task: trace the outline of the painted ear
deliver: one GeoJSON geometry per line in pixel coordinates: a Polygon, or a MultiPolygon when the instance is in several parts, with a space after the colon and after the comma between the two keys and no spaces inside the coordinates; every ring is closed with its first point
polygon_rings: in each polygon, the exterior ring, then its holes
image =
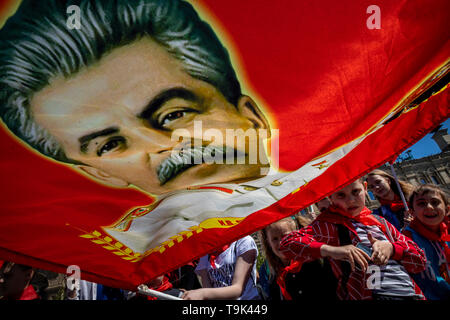
{"type": "Polygon", "coordinates": [[[268,138],[270,138],[270,125],[267,119],[257,105],[253,99],[246,95],[242,95],[239,99],[237,104],[237,108],[240,113],[250,121],[253,123],[255,129],[266,129],[268,132],[268,138]]]}
{"type": "Polygon", "coordinates": [[[118,178],[107,173],[100,169],[85,165],[75,165],[76,168],[81,171],[101,182],[110,186],[118,187],[123,188],[127,187],[129,184],[128,182],[120,178],[118,178]]]}

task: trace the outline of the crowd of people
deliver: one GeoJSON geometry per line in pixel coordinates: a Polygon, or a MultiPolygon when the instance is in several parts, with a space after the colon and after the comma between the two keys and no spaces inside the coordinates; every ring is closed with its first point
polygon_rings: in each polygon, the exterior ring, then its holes
{"type": "MultiPolygon", "coordinates": [[[[316,203],[321,214],[310,218],[297,214],[280,220],[257,232],[263,252],[258,253],[257,245],[251,236],[247,236],[221,248],[185,266],[151,281],[146,285],[154,290],[186,300],[211,300],[215,299],[240,300],[368,300],[450,300],[449,260],[450,256],[448,228],[450,207],[447,194],[437,186],[428,184],[414,187],[378,169],[316,203]],[[366,206],[365,197],[369,188],[382,205],[371,212],[366,206]],[[256,267],[258,254],[264,258],[258,269],[256,267]]],[[[41,298],[31,283],[35,269],[10,262],[3,262],[0,271],[0,299],[29,300],[41,298]]],[[[69,300],[151,300],[156,298],[139,293],[109,287],[82,280],[75,290],[66,290],[65,298],[69,300]]]]}
{"type": "Polygon", "coordinates": [[[384,300],[448,300],[450,295],[448,218],[450,207],[447,194],[435,185],[423,185],[416,187],[402,181],[397,181],[391,176],[379,170],[375,170],[364,179],[357,180],[318,203],[318,207],[321,212],[311,223],[303,222],[294,231],[289,219],[281,220],[267,227],[260,232],[264,249],[272,270],[273,280],[277,283],[276,290],[282,295],[272,294],[268,296],[273,299],[316,299],[363,300],[367,299],[384,300]],[[365,198],[367,186],[379,200],[381,206],[372,211],[366,207],[365,198]],[[330,264],[334,280],[322,281],[330,274],[325,265],[330,264]],[[320,262],[322,269],[317,266],[308,270],[310,264],[320,262]],[[401,199],[408,199],[408,204],[401,199]],[[313,289],[320,287],[320,292],[313,289]]]}

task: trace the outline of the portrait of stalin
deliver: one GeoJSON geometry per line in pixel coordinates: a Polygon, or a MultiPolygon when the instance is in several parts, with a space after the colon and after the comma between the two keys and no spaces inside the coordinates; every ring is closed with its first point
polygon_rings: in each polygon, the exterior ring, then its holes
{"type": "Polygon", "coordinates": [[[243,94],[229,55],[209,24],[203,21],[189,2],[178,0],[57,0],[31,1],[23,0],[14,15],[8,19],[0,32],[0,116],[7,128],[19,138],[43,155],[64,163],[104,184],[116,187],[134,186],[155,198],[155,202],[144,216],[128,213],[111,226],[104,228],[107,233],[137,252],[145,252],[173,235],[212,217],[244,217],[271,204],[292,190],[293,186],[282,187],[285,173],[268,174],[270,165],[265,152],[259,151],[255,161],[249,161],[249,146],[261,144],[259,132],[266,131],[264,138],[270,138],[270,124],[253,99],[243,94]],[[80,28],[67,28],[67,8],[74,5],[81,10],[80,28]],[[216,139],[221,135],[225,137],[228,129],[236,133],[235,139],[216,139]],[[236,143],[240,135],[245,135],[243,143],[236,143]],[[207,155],[210,159],[223,161],[204,161],[207,155]],[[257,134],[248,135],[249,130],[257,134]]]}

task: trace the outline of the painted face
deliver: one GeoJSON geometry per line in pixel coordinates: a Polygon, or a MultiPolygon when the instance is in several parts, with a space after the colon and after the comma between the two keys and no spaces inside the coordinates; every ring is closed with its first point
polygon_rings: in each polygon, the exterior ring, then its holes
{"type": "Polygon", "coordinates": [[[353,216],[357,215],[364,209],[365,205],[365,201],[366,185],[358,181],[356,181],[351,184],[347,186],[335,193],[330,196],[331,201],[335,206],[339,207],[353,216]]]}
{"type": "Polygon", "coordinates": [[[107,184],[122,187],[132,184],[147,192],[157,195],[194,185],[244,180],[260,176],[261,167],[267,166],[267,159],[260,158],[256,161],[248,161],[248,146],[258,142],[248,137],[244,145],[238,145],[233,138],[231,145],[225,138],[227,129],[242,135],[249,129],[268,129],[268,123],[250,97],[242,96],[237,105],[231,105],[215,87],[206,82],[193,78],[184,71],[180,62],[148,36],[131,44],[114,50],[95,65],[81,71],[70,79],[56,79],[32,98],[31,107],[35,120],[58,140],[68,157],[85,164],[77,167],[86,173],[107,184]],[[200,151],[207,146],[218,148],[208,154],[214,156],[221,152],[246,159],[238,164],[211,161],[207,163],[193,159],[192,145],[200,151]]]}
{"type": "Polygon", "coordinates": [[[393,200],[394,196],[394,193],[391,188],[390,184],[390,180],[380,175],[371,175],[367,177],[367,182],[369,190],[371,190],[378,199],[393,200]]]}
{"type": "Polygon", "coordinates": [[[415,196],[413,203],[413,215],[420,221],[425,225],[429,226],[432,230],[436,230],[439,228],[439,224],[444,220],[445,216],[449,216],[450,206],[446,206],[443,200],[439,194],[434,191],[428,191],[428,192],[421,194],[415,196]]]}
{"type": "Polygon", "coordinates": [[[270,225],[267,231],[267,238],[271,248],[275,255],[285,262],[286,259],[280,250],[280,242],[283,237],[296,229],[296,225],[294,221],[289,221],[283,220],[270,225]]]}

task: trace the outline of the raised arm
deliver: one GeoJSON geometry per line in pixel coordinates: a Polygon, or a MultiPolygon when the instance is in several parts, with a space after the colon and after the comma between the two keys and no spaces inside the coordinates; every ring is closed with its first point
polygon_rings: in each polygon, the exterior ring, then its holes
{"type": "Polygon", "coordinates": [[[322,257],[320,248],[326,244],[336,245],[337,241],[334,234],[334,228],[331,224],[313,223],[313,224],[298,230],[291,232],[282,239],[280,245],[280,249],[288,259],[300,260],[304,262],[318,259],[322,257]]]}
{"type": "Polygon", "coordinates": [[[284,237],[281,242],[280,249],[287,258],[304,262],[315,260],[322,257],[328,257],[336,260],[349,261],[352,271],[354,271],[357,263],[363,270],[367,269],[370,258],[365,252],[351,244],[340,246],[335,225],[328,223],[322,223],[318,222],[296,231],[294,231],[284,237]]]}
{"type": "Polygon", "coordinates": [[[244,291],[247,282],[251,274],[253,265],[256,259],[257,252],[255,249],[251,249],[238,256],[236,262],[232,283],[230,286],[218,288],[204,288],[188,291],[183,294],[182,298],[186,300],[213,300],[215,299],[232,300],[239,298],[244,291]]]}

